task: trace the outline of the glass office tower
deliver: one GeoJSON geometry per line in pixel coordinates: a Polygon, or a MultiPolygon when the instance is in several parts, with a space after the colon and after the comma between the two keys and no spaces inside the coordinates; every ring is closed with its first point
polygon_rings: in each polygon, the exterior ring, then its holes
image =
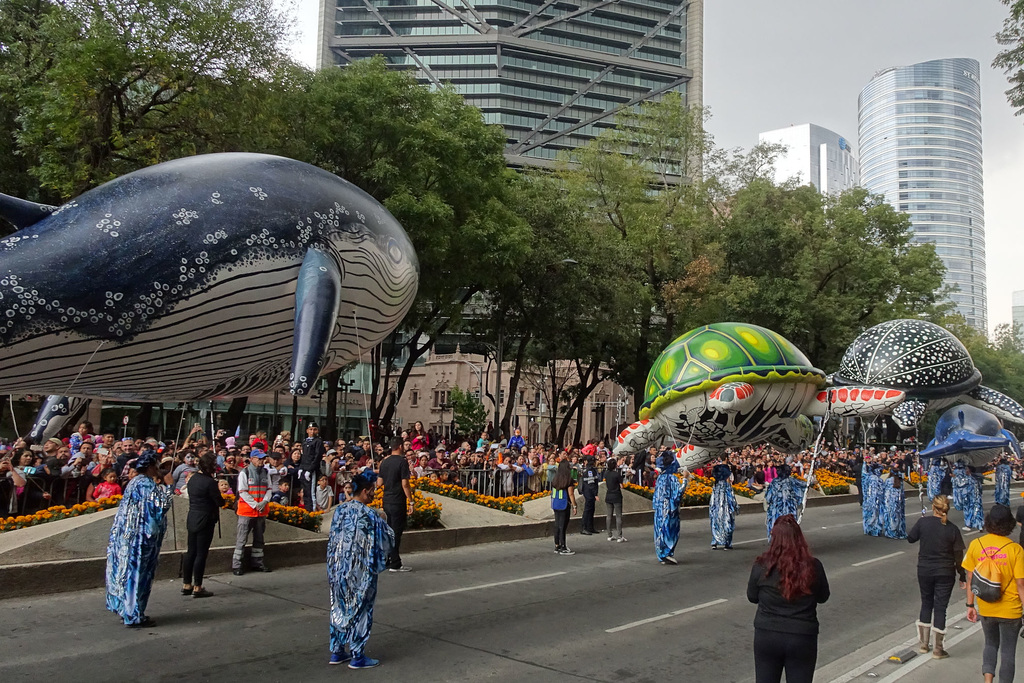
{"type": "Polygon", "coordinates": [[[506,155],[511,165],[547,165],[561,151],[584,145],[603,129],[613,126],[616,112],[646,100],[656,100],[672,91],[681,93],[689,105],[701,106],[702,0],[322,0],[318,66],[342,65],[381,53],[394,68],[412,70],[421,82],[432,84],[450,83],[472,104],[482,109],[486,122],[503,125],[507,140],[506,155]]]}
{"type": "Polygon", "coordinates": [[[931,61],[879,71],[862,91],[859,98],[859,136],[861,184],[870,191],[884,195],[889,204],[910,215],[916,242],[931,242],[947,268],[946,283],[957,288],[950,297],[970,325],[987,332],[986,270],[983,191],[982,136],[979,64],[975,59],[957,58],[931,61]]]}

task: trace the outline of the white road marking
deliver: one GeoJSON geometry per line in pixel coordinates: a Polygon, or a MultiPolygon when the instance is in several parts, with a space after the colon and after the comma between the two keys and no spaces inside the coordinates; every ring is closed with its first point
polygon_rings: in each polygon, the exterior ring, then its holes
{"type": "Polygon", "coordinates": [[[425,594],[425,597],[431,597],[489,588],[506,585],[542,579],[549,578],[566,574],[567,572],[562,571],[552,573],[498,582],[484,584],[425,594]]]}
{"type": "MultiPolygon", "coordinates": [[[[892,683],[909,674],[921,666],[932,661],[932,657],[919,655],[908,663],[903,665],[896,671],[881,679],[878,683],[892,683]]],[[[953,646],[981,630],[981,623],[976,623],[950,639],[944,642],[944,648],[953,646]]]]}
{"type": "Polygon", "coordinates": [[[698,605],[678,610],[665,614],[629,623],[616,627],[610,629],[606,629],[606,633],[615,633],[680,615],[727,602],[727,599],[717,599],[712,601],[698,605]]]}
{"type": "Polygon", "coordinates": [[[852,564],[853,567],[858,567],[870,564],[876,562],[884,560],[904,554],[904,551],[898,551],[893,553],[879,557],[867,560],[852,564]]]}
{"type": "Polygon", "coordinates": [[[767,536],[762,538],[753,539],[742,541],[732,543],[734,546],[739,545],[754,543],[767,541],[768,540],[767,536]]]}

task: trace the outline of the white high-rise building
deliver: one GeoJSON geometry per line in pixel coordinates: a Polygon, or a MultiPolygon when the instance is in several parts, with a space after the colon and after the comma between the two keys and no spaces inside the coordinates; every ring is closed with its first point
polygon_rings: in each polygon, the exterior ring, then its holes
{"type": "Polygon", "coordinates": [[[800,184],[811,184],[824,194],[838,193],[856,186],[859,180],[858,163],[848,140],[836,133],[820,126],[808,123],[760,133],[758,141],[785,145],[788,149],[775,162],[775,182],[782,183],[795,177],[800,184]]]}
{"type": "Polygon", "coordinates": [[[1024,290],[1019,290],[1012,293],[1012,322],[1015,326],[1019,326],[1022,341],[1024,341],[1024,290]]]}

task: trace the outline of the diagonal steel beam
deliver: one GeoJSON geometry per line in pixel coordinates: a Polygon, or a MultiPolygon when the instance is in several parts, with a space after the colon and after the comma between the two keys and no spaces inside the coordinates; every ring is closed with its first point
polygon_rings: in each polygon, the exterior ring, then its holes
{"type": "Polygon", "coordinates": [[[486,33],[492,28],[487,25],[481,26],[475,19],[451,6],[442,0],[431,0],[434,4],[474,29],[479,33],[486,33]]]}
{"type": "Polygon", "coordinates": [[[542,22],[538,24],[528,25],[513,33],[518,37],[543,29],[551,25],[563,22],[571,19],[577,16],[591,12],[612,4],[617,4],[621,0],[603,0],[602,2],[564,14],[542,22]]]}
{"type": "MultiPolygon", "coordinates": [[[[575,93],[557,110],[550,115],[527,133],[514,150],[518,151],[529,142],[554,120],[587,94],[612,71],[613,67],[609,65],[575,93]]],[[[657,24],[641,38],[634,42],[622,56],[628,58],[645,45],[654,37],[669,23],[687,9],[688,4],[678,7],[657,24]]]]}
{"type": "Polygon", "coordinates": [[[372,4],[371,0],[363,0],[365,7],[394,38],[398,35],[390,25],[387,20],[383,17],[376,7],[372,4]]]}
{"type": "Polygon", "coordinates": [[[515,148],[515,153],[524,154],[533,149],[566,136],[579,129],[603,119],[616,114],[623,109],[633,106],[647,99],[667,91],[690,80],[690,77],[684,77],[675,80],[663,86],[615,107],[576,124],[548,138],[515,148]]]}
{"type": "Polygon", "coordinates": [[[542,4],[523,19],[509,28],[510,32],[514,33],[520,29],[553,5],[553,4],[559,0],[545,0],[542,4]]]}
{"type": "MultiPolygon", "coordinates": [[[[440,81],[432,71],[418,56],[410,47],[404,46],[402,49],[405,54],[411,58],[431,82],[440,87],[440,81]]],[[[372,3],[371,0],[363,0],[364,4],[367,9],[393,37],[398,37],[397,31],[396,33],[389,23],[372,3]]]]}
{"type": "Polygon", "coordinates": [[[469,0],[460,0],[463,7],[476,18],[477,22],[489,32],[493,31],[496,29],[489,24],[485,17],[475,8],[469,0]]]}

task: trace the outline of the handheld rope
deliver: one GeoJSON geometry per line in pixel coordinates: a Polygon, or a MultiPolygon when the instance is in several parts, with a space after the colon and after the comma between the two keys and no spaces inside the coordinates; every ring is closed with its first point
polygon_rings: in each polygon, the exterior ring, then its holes
{"type": "Polygon", "coordinates": [[[831,418],[832,410],[832,395],[833,389],[829,388],[826,391],[826,400],[825,413],[821,421],[821,426],[817,437],[815,441],[810,471],[807,477],[807,485],[804,490],[800,507],[797,519],[797,524],[801,523],[805,509],[817,458],[820,452],[820,448],[824,433],[831,418]]]}

